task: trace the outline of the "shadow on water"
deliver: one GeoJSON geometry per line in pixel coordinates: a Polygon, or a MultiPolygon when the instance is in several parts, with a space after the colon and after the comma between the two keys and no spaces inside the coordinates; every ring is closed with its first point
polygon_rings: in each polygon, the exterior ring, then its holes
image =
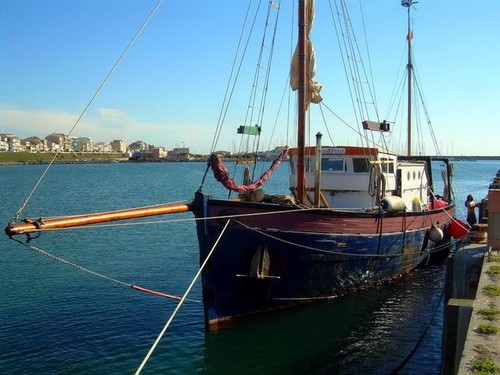
{"type": "MultiPolygon", "coordinates": [[[[240,322],[235,326],[224,327],[206,334],[204,363],[201,367],[204,374],[253,374],[257,373],[274,374],[375,374],[412,373],[398,368],[408,358],[426,331],[441,303],[445,265],[441,265],[415,271],[390,283],[327,303],[322,303],[260,316],[240,322]]],[[[434,368],[425,373],[439,373],[440,335],[432,346],[436,349],[434,368]]]]}

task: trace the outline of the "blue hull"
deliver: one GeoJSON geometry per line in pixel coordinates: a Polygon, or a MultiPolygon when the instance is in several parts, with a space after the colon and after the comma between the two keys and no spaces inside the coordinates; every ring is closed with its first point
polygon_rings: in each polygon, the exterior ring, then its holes
{"type": "MultiPolygon", "coordinates": [[[[217,219],[198,221],[197,229],[200,246],[200,263],[204,262],[212,249],[214,249],[202,273],[202,283],[206,322],[208,326],[243,316],[335,297],[391,279],[410,271],[429,258],[429,252],[448,251],[449,237],[437,245],[427,239],[428,227],[379,234],[375,231],[367,234],[340,233],[339,228],[328,233],[314,231],[314,218],[308,213],[309,230],[299,230],[283,215],[260,216],[257,222],[245,223],[245,208],[245,204],[228,201],[214,201],[202,193],[196,193],[196,217],[221,217],[217,219]],[[227,219],[231,221],[222,234],[227,219]],[[214,245],[221,234],[218,244],[214,245]]],[[[270,211],[277,208],[268,204],[250,205],[252,210],[270,211]]],[[[360,221],[373,220],[374,215],[361,215],[360,221]]],[[[348,215],[341,220],[352,220],[352,214],[348,215]]],[[[317,220],[325,220],[322,214],[317,220]]]]}

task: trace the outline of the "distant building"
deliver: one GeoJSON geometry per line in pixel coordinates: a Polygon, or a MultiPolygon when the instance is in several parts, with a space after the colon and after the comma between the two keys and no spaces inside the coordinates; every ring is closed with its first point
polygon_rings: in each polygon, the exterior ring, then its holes
{"type": "Polygon", "coordinates": [[[167,153],[165,149],[162,147],[154,147],[149,150],[150,153],[152,158],[155,159],[162,159],[167,157],[167,153]]]}
{"type": "Polygon", "coordinates": [[[13,134],[6,133],[2,133],[1,135],[0,133],[0,151],[4,151],[17,152],[21,151],[21,144],[19,139],[13,134]]]}
{"type": "Polygon", "coordinates": [[[80,138],[76,138],[73,142],[73,150],[77,152],[92,152],[94,151],[93,142],[90,137],[78,137],[80,138]]]}
{"type": "Polygon", "coordinates": [[[49,145],[51,145],[51,151],[60,151],[58,150],[67,151],[72,151],[72,144],[71,140],[62,133],[53,133],[45,137],[45,138],[48,142],[49,145]]]}
{"type": "Polygon", "coordinates": [[[0,136],[0,152],[7,152],[8,150],[8,144],[6,140],[3,140],[0,136]]]}
{"type": "Polygon", "coordinates": [[[113,140],[110,144],[112,150],[118,153],[126,153],[127,151],[127,145],[121,140],[113,140]]]}
{"type": "Polygon", "coordinates": [[[188,157],[190,152],[189,148],[181,147],[183,148],[174,148],[172,151],[172,155],[176,157],[188,157]]]}
{"type": "Polygon", "coordinates": [[[94,152],[101,153],[108,153],[113,151],[110,143],[100,142],[98,142],[94,144],[94,152]]]}
{"type": "Polygon", "coordinates": [[[35,136],[31,136],[20,141],[25,150],[29,152],[46,152],[48,149],[48,141],[44,139],[41,139],[35,136]]]}
{"type": "Polygon", "coordinates": [[[20,140],[17,136],[13,134],[3,133],[4,134],[0,134],[0,141],[1,139],[3,145],[2,148],[6,148],[6,151],[13,152],[18,152],[22,151],[22,145],[20,140]]]}

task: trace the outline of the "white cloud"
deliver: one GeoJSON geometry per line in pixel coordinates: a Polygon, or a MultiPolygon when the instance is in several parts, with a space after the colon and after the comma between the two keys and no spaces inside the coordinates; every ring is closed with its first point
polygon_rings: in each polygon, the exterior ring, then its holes
{"type": "MultiPolygon", "coordinates": [[[[95,141],[109,142],[115,139],[121,139],[127,143],[131,143],[137,140],[142,140],[148,143],[172,149],[183,144],[194,152],[207,153],[210,146],[212,129],[189,123],[155,123],[138,120],[120,109],[112,108],[101,108],[94,111],[88,112],[79,122],[71,134],[75,136],[83,136],[90,137],[95,141]]],[[[57,132],[68,134],[78,119],[78,114],[64,111],[41,109],[29,109],[17,108],[0,105],[0,132],[12,133],[22,138],[34,135],[42,138],[51,133],[57,132]]]]}

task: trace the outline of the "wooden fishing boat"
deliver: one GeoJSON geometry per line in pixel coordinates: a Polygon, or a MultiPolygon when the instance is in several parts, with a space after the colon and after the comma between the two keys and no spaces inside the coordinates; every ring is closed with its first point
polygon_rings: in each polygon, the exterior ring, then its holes
{"type": "MultiPolygon", "coordinates": [[[[31,220],[11,224],[5,229],[8,236],[35,233],[40,231],[155,215],[192,211],[196,218],[206,327],[241,317],[316,301],[330,299],[395,278],[423,264],[433,257],[447,255],[451,243],[450,226],[454,221],[454,205],[452,193],[452,166],[445,158],[412,155],[411,120],[411,97],[408,98],[408,134],[406,155],[400,156],[384,147],[322,145],[322,135],[318,132],[314,146],[307,144],[306,128],[313,128],[306,115],[313,105],[321,103],[320,86],[314,79],[314,55],[310,36],[314,17],[314,1],[298,0],[298,42],[292,65],[290,82],[293,90],[297,91],[297,146],[283,149],[282,153],[259,179],[254,180],[248,171],[243,184],[238,184],[215,153],[211,155],[207,169],[211,168],[215,176],[227,189],[238,193],[238,197],[223,199],[215,198],[200,187],[191,203],[142,208],[66,218],[31,220]],[[289,157],[290,172],[289,187],[284,187],[282,195],[268,195],[265,191],[265,181],[282,160],[289,157]],[[433,171],[435,162],[442,167],[443,191],[437,192],[438,182],[433,171]]],[[[362,119],[361,125],[365,134],[390,132],[389,122],[362,119]]],[[[411,31],[408,21],[408,94],[412,88],[411,31]]],[[[408,11],[408,19],[413,2],[409,0],[401,2],[408,11]]],[[[268,1],[269,10],[277,5],[268,1]]]]}
{"type": "MultiPolygon", "coordinates": [[[[308,75],[311,47],[309,36],[314,16],[314,1],[299,1],[299,45],[295,55],[300,57],[296,64],[298,75],[296,87],[298,91],[298,146],[289,150],[291,169],[289,189],[293,196],[281,200],[258,191],[254,184],[249,188],[230,183],[224,185],[240,193],[242,200],[217,200],[199,190],[195,199],[195,216],[205,219],[197,222],[201,261],[211,258],[202,274],[206,321],[210,325],[234,318],[302,303],[332,298],[394,278],[416,267],[432,255],[449,251],[450,239],[448,228],[454,214],[454,205],[449,190],[451,170],[447,159],[438,159],[445,164],[445,191],[442,199],[434,195],[434,182],[432,178],[432,158],[411,157],[411,123],[408,124],[408,155],[404,158],[377,148],[344,146],[322,146],[320,133],[315,147],[305,147],[304,139],[307,109],[312,101],[320,102],[314,78],[308,75]]],[[[389,126],[386,122],[362,121],[366,131],[387,131],[389,126]]],[[[411,77],[412,63],[408,60],[408,86],[411,93],[411,77]]],[[[213,161],[211,166],[218,177],[220,160],[213,161]]],[[[402,2],[409,10],[413,2],[402,2]]]]}

